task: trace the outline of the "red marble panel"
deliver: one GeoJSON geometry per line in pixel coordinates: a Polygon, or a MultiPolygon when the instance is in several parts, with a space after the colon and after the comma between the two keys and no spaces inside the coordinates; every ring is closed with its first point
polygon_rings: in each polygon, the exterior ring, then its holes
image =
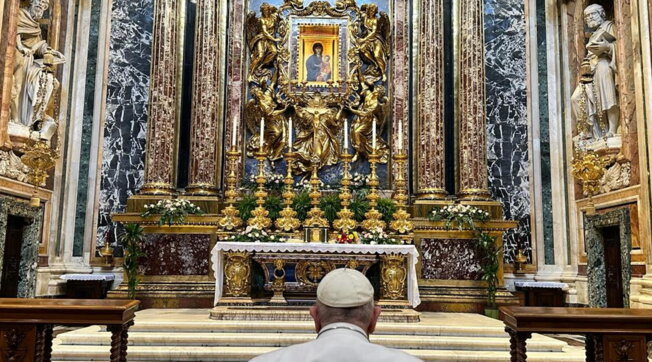
{"type": "Polygon", "coordinates": [[[457,280],[480,280],[481,276],[480,252],[478,248],[475,240],[463,239],[421,239],[420,251],[422,267],[420,277],[424,279],[457,280]]]}
{"type": "Polygon", "coordinates": [[[165,275],[208,275],[209,270],[210,244],[210,235],[182,234],[151,234],[146,237],[142,247],[146,257],[142,264],[144,269],[143,274],[160,276],[165,275]]]}

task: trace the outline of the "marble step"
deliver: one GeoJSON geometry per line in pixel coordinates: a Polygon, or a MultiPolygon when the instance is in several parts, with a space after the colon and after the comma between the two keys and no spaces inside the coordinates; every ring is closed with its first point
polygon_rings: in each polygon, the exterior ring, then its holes
{"type": "MultiPolygon", "coordinates": [[[[163,349],[155,347],[135,346],[130,346],[128,352],[128,361],[247,361],[256,356],[277,349],[273,347],[172,347],[163,349]]],[[[510,361],[509,351],[463,351],[439,350],[406,350],[404,351],[426,361],[471,361],[494,362],[506,362],[510,361]]],[[[56,350],[52,357],[53,362],[76,361],[108,361],[109,353],[106,346],[67,346],[65,354],[56,350]]],[[[584,361],[584,354],[579,352],[569,353],[530,352],[528,356],[528,362],[577,362],[584,361]]]]}
{"type": "MultiPolygon", "coordinates": [[[[135,325],[130,328],[130,332],[164,332],[173,329],[177,332],[182,333],[213,332],[253,332],[280,333],[284,332],[305,333],[314,333],[314,322],[285,322],[263,321],[254,322],[250,321],[177,321],[136,321],[135,325]]],[[[435,336],[444,335],[459,336],[505,337],[504,326],[482,326],[415,324],[403,323],[382,323],[377,326],[375,334],[389,334],[435,336]]]]}
{"type": "MultiPolygon", "coordinates": [[[[129,334],[130,347],[135,346],[212,346],[245,347],[249,346],[264,347],[282,347],[307,342],[315,338],[315,334],[301,333],[176,333],[149,333],[135,332],[129,334]]],[[[485,338],[450,336],[378,335],[372,335],[371,341],[388,347],[405,349],[464,350],[505,351],[509,350],[509,339],[494,337],[485,338]]],[[[101,332],[91,327],[90,328],[64,334],[58,337],[61,349],[65,350],[67,346],[92,345],[103,345],[108,346],[110,342],[110,332],[101,332]]],[[[540,336],[536,336],[527,342],[529,351],[546,352],[563,352],[567,344],[561,341],[540,336]]]]}

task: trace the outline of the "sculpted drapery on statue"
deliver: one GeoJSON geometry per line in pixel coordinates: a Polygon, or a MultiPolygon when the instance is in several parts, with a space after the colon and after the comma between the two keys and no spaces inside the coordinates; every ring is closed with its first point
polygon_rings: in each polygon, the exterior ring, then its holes
{"type": "Polygon", "coordinates": [[[250,61],[247,78],[250,98],[245,107],[245,123],[250,134],[247,149],[249,158],[260,148],[260,127],[264,118],[263,149],[272,164],[281,159],[287,146],[288,131],[296,136],[290,151],[296,152],[295,172],[304,173],[310,170],[312,160],[319,160],[319,168],[338,164],[344,120],[349,120],[351,145],[356,152],[356,160],[367,159],[372,147],[372,124],[377,126],[377,143],[382,162],[387,163],[388,145],[383,139],[387,113],[384,109],[387,103],[386,88],[390,26],[388,14],[379,11],[377,4],[366,4],[358,7],[354,1],[337,1],[334,7],[328,1],[314,1],[304,6],[303,1],[287,0],[278,8],[264,2],[260,8],[260,17],[251,11],[247,16],[247,39],[250,61]],[[288,130],[288,119],[293,117],[295,129],[288,130]]]}
{"type": "Polygon", "coordinates": [[[45,39],[43,39],[39,21],[50,4],[45,0],[34,0],[30,2],[23,2],[18,12],[16,48],[11,107],[11,121],[18,124],[29,128],[29,131],[38,131],[40,138],[48,140],[55,134],[57,123],[53,116],[53,104],[54,96],[58,90],[59,83],[54,74],[54,65],[65,63],[65,57],[58,51],[50,47],[45,39]]]}
{"type": "Polygon", "coordinates": [[[601,5],[591,4],[584,11],[586,25],[593,31],[586,46],[587,54],[582,64],[581,71],[581,80],[572,97],[572,109],[577,125],[577,129],[581,140],[595,140],[605,137],[612,137],[617,134],[619,123],[619,111],[615,79],[616,70],[615,43],[616,42],[614,25],[612,21],[606,20],[605,10],[601,5]]]}

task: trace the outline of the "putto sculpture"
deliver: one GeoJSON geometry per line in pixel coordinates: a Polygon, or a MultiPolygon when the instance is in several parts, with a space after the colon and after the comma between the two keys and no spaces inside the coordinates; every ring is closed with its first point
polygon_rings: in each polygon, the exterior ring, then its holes
{"type": "Polygon", "coordinates": [[[57,126],[57,122],[53,115],[55,95],[59,88],[59,83],[54,74],[54,67],[65,62],[65,58],[62,53],[50,47],[43,37],[39,22],[50,4],[45,0],[32,0],[31,2],[23,1],[18,12],[17,29],[16,57],[13,78],[11,109],[11,122],[21,128],[27,128],[27,136],[30,137],[32,132],[38,132],[40,139],[49,140],[55,133],[57,126]]]}

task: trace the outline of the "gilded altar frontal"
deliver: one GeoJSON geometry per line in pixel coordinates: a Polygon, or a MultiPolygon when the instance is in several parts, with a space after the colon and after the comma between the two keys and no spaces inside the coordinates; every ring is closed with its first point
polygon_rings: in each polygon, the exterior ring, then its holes
{"type": "Polygon", "coordinates": [[[377,360],[376,354],[411,360],[550,360],[647,360],[652,332],[644,322],[652,319],[652,105],[652,4],[646,0],[218,0],[3,0],[0,9],[0,360],[198,360],[290,360],[294,350],[317,360],[330,352],[325,336],[348,336],[337,343],[342,359],[377,360]],[[324,324],[341,308],[375,313],[356,325],[348,319],[324,324]],[[36,318],[2,318],[30,312],[36,318]],[[341,275],[331,286],[328,275],[341,275]]]}

